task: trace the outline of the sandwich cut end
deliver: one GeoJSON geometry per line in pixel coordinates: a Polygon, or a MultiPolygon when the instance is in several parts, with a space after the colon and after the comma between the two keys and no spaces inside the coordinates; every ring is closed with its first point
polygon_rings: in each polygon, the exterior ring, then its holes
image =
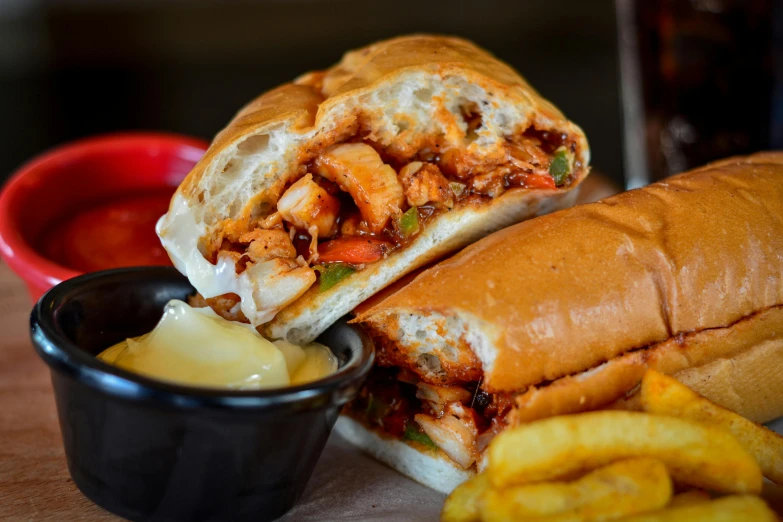
{"type": "Polygon", "coordinates": [[[376,344],[376,365],[358,399],[343,411],[366,429],[405,442],[407,432],[422,434],[462,470],[479,469],[490,440],[507,427],[551,417],[608,408],[634,408],[637,387],[648,369],[671,375],[716,403],[763,423],[783,415],[783,375],[780,371],[783,345],[783,257],[783,170],[778,153],[728,160],[593,204],[578,206],[496,232],[419,274],[407,285],[360,313],[356,321],[366,327],[376,344]]]}

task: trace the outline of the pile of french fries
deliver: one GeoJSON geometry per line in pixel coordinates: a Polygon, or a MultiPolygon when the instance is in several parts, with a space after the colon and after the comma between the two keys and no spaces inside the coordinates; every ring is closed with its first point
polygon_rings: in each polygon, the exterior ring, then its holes
{"type": "Polygon", "coordinates": [[[783,437],[703,398],[671,377],[650,370],[643,379],[640,395],[643,412],[603,411],[555,417],[508,429],[497,436],[490,444],[486,469],[454,490],[445,503],[441,517],[442,522],[499,522],[503,521],[570,522],[610,521],[643,522],[777,521],[776,516],[759,496],[764,476],[783,486],[783,437]]]}

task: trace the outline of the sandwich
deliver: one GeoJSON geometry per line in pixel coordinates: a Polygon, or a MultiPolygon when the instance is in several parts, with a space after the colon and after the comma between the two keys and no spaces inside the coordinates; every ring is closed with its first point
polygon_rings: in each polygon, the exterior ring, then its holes
{"type": "Polygon", "coordinates": [[[638,189],[520,223],[488,236],[418,275],[413,281],[358,315],[355,321],[363,325],[376,343],[376,365],[359,397],[345,409],[337,427],[344,437],[393,467],[431,488],[447,492],[484,466],[484,451],[492,438],[507,427],[557,415],[607,408],[634,408],[637,387],[647,368],[670,374],[709,399],[755,421],[763,423],[783,415],[783,154],[768,153],[730,159],[638,189]]]}
{"type": "Polygon", "coordinates": [[[324,71],[312,72],[264,94],[244,107],[214,140],[205,155],[179,187],[156,230],[174,264],[199,291],[198,300],[226,318],[252,323],[268,338],[306,344],[365,299],[415,269],[440,258],[492,232],[531,217],[572,205],[580,182],[588,174],[589,148],[583,132],[527,84],[516,71],[468,41],[455,38],[420,35],[383,41],[346,54],[340,63],[324,71]]]}

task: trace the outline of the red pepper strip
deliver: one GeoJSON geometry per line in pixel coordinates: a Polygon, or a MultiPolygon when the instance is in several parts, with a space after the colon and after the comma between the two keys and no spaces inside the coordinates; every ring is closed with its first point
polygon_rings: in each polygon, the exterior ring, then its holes
{"type": "Polygon", "coordinates": [[[319,262],[329,263],[334,262],[341,262],[351,264],[361,264],[374,262],[383,257],[383,254],[391,248],[391,243],[377,239],[359,236],[345,236],[320,244],[318,248],[319,256],[319,262]]]}
{"type": "Polygon", "coordinates": [[[408,416],[398,411],[393,413],[390,415],[383,418],[382,423],[384,430],[399,438],[402,438],[405,432],[406,424],[414,421],[409,420],[408,416]]]}
{"type": "Polygon", "coordinates": [[[543,189],[555,189],[556,185],[555,181],[550,175],[526,174],[524,181],[524,186],[528,188],[543,189]]]}

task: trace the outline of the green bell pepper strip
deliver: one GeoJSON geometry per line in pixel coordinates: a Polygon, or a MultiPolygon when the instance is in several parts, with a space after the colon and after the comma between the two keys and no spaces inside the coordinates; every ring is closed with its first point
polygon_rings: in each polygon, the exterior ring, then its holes
{"type": "Polygon", "coordinates": [[[555,153],[549,168],[549,172],[557,186],[561,186],[565,183],[570,172],[570,163],[565,150],[560,150],[555,153]]]}
{"type": "Polygon", "coordinates": [[[432,449],[436,449],[437,447],[430,437],[422,431],[420,431],[414,424],[410,423],[406,426],[403,436],[403,440],[408,440],[412,441],[417,442],[427,447],[432,449]]]}
{"type": "Polygon", "coordinates": [[[420,228],[418,216],[418,211],[417,207],[412,207],[399,217],[399,230],[404,237],[409,237],[417,233],[420,228]]]}
{"type": "Polygon", "coordinates": [[[322,292],[331,288],[341,281],[355,272],[356,270],[349,265],[342,263],[329,263],[322,265],[318,265],[312,268],[320,273],[319,282],[319,290],[322,292]]]}

